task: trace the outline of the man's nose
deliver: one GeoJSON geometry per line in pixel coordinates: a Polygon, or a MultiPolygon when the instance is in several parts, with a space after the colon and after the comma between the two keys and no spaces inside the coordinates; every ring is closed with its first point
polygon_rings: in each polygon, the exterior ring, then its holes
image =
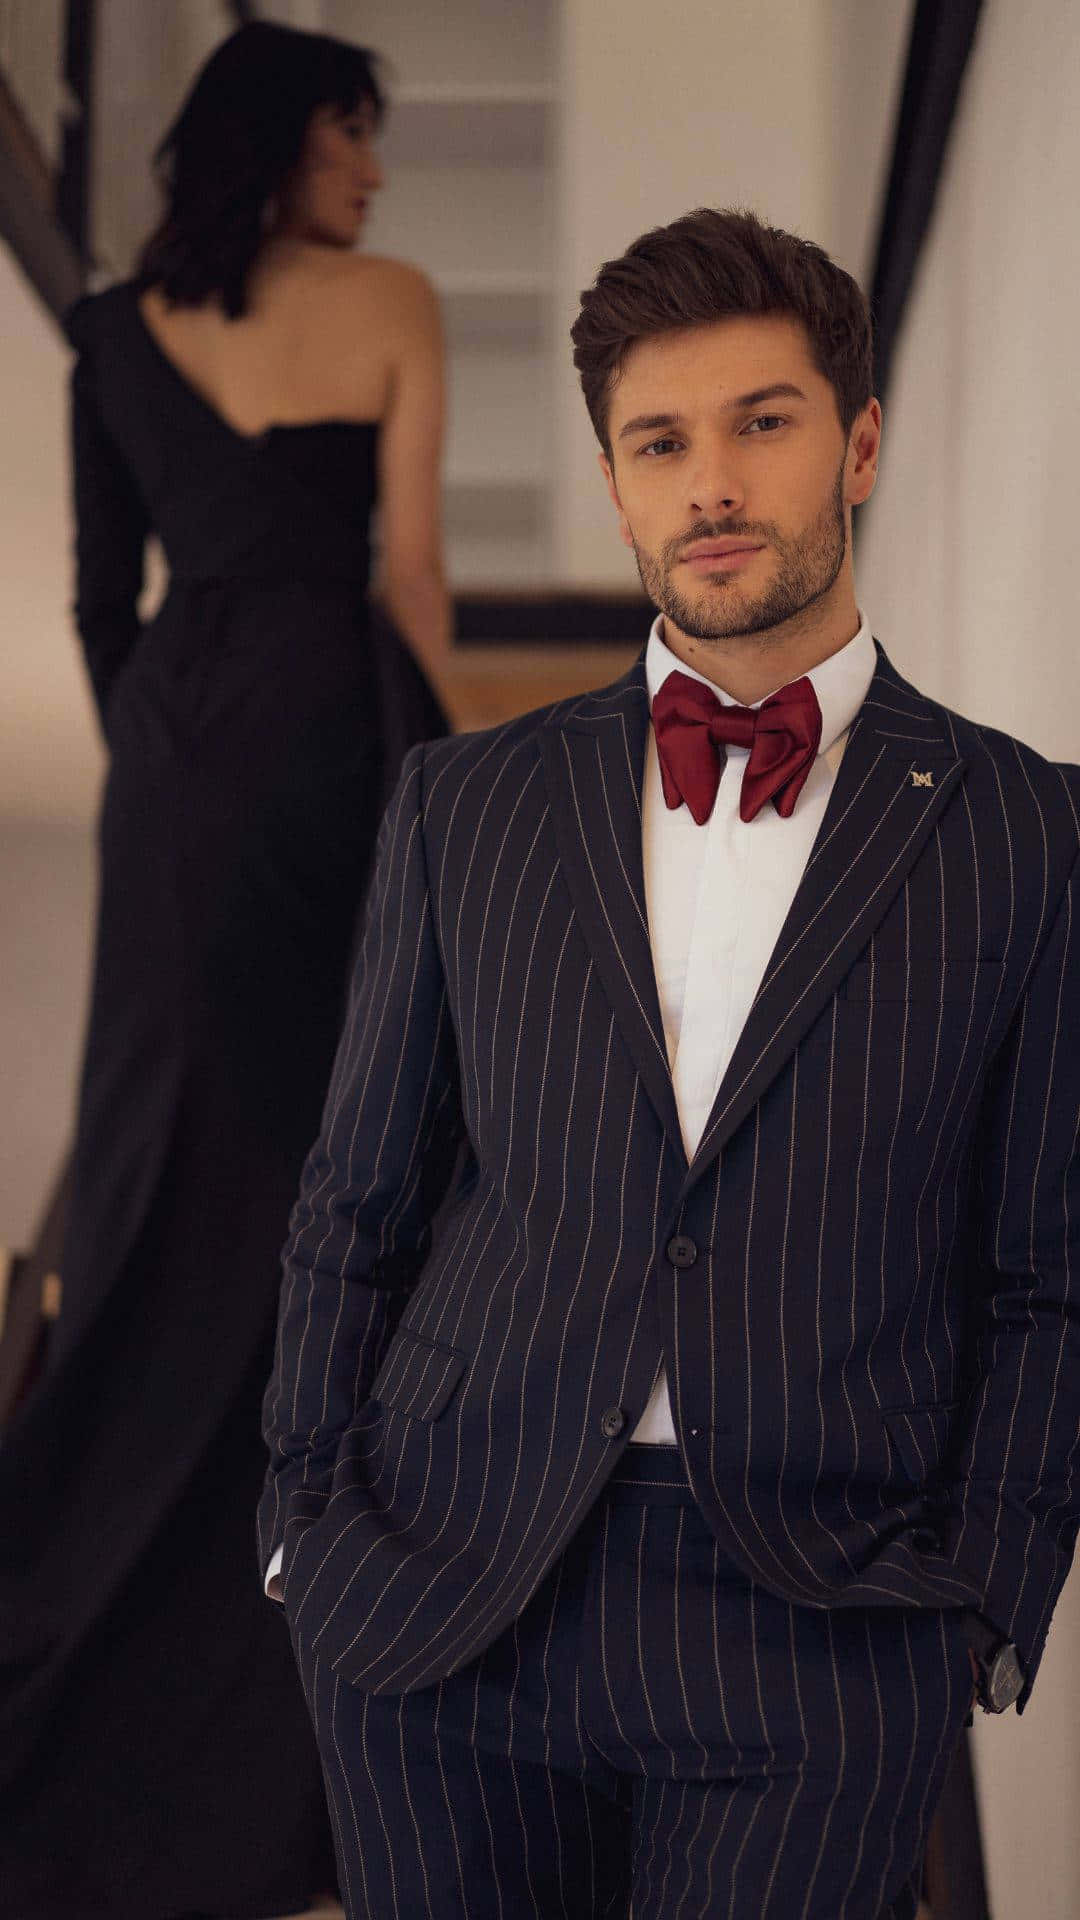
{"type": "Polygon", "coordinates": [[[736,458],[729,445],[717,446],[702,449],[689,474],[691,510],[712,517],[741,510],[744,504],[744,489],[736,458]]]}

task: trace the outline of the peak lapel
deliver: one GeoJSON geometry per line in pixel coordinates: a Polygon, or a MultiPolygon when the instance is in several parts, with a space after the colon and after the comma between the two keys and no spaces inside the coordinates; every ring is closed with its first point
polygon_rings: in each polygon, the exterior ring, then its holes
{"type": "Polygon", "coordinates": [[[648,702],[642,658],[626,676],[539,731],[538,740],[558,847],[573,904],[628,1049],[659,1118],[679,1156],[683,1150],[655,980],[646,911],[643,870],[641,801],[648,736],[648,702]]]}
{"type": "Polygon", "coordinates": [[[858,957],[904,881],[934,825],[960,785],[965,767],[940,711],[899,677],[880,648],[878,665],[866,699],[851,730],[818,837],[706,1125],[687,1179],[695,1181],[757,1102],[858,957]]]}

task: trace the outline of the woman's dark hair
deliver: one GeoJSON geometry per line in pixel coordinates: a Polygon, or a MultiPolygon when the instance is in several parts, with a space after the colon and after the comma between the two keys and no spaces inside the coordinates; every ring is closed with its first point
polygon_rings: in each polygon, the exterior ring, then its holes
{"type": "Polygon", "coordinates": [[[142,249],[135,272],[138,287],[158,286],[172,305],[199,305],[215,294],[233,319],[245,313],[247,276],[265,236],[264,210],[298,164],[310,118],[320,106],[332,106],[345,117],[367,103],[379,124],[385,107],[373,53],[337,39],[262,22],[243,25],[219,46],[199,74],[176,119],[155,151],[155,170],[168,202],[165,215],[142,249]]]}
{"type": "Polygon", "coordinates": [[[629,349],[642,338],[740,315],[785,314],[803,322],[819,370],[834,388],[841,425],[846,436],[858,412],[872,397],[872,326],[867,302],[857,282],[816,245],[765,223],[750,211],[703,208],[643,235],[619,259],[603,264],[593,287],[582,293],[580,313],[571,330],[575,360],[589,414],[602,447],[611,457],[607,423],[610,398],[629,349]]]}

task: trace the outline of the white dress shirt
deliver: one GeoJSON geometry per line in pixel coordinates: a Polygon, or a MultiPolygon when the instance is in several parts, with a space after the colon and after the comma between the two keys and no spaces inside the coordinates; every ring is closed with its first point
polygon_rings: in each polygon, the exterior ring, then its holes
{"type": "MultiPolygon", "coordinates": [[[[685,804],[670,810],[664,800],[655,738],[650,727],[643,792],[643,865],[651,948],[678,1115],[687,1157],[692,1159],[819,830],[849,729],[868,691],[877,660],[869,628],[862,618],[857,634],[842,649],[808,672],[822,711],[821,745],[791,817],[784,820],[768,802],[749,824],[739,818],[739,799],[748,749],[728,745],[714,808],[706,824],[698,827],[685,804]]],[[[723,704],[740,704],[714,683],[679,660],[664,643],[662,615],[650,632],[645,663],[650,705],[669,674],[676,670],[711,687],[723,704]]],[[[639,1443],[676,1444],[665,1373],[662,1366],[645,1411],[630,1439],[639,1443]]]]}
{"type": "MultiPolygon", "coordinates": [[[[849,729],[867,693],[877,660],[870,631],[864,619],[854,639],[809,673],[822,711],[821,746],[791,817],[784,820],[768,802],[751,823],[742,823],[737,809],[748,750],[729,745],[711,818],[699,828],[685,805],[669,811],[664,800],[654,736],[650,727],[643,797],[644,879],[652,954],[678,1114],[687,1156],[692,1158],[818,832],[849,729]]],[[[657,617],[649,636],[645,664],[649,706],[670,672],[677,670],[710,686],[724,704],[740,704],[704,676],[680,661],[664,644],[662,615],[657,617]]],[[[650,1399],[631,1439],[638,1443],[676,1444],[665,1372],[661,1365],[650,1399]]],[[[280,1547],[267,1567],[266,1592],[279,1599],[280,1547]]]]}

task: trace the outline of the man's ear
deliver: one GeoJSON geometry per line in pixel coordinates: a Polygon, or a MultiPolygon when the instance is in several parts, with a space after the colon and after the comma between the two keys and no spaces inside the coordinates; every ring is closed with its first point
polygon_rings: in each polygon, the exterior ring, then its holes
{"type": "Polygon", "coordinates": [[[632,550],[634,545],[633,536],[627,519],[621,505],[616,485],[611,461],[605,453],[601,452],[598,456],[599,464],[604,475],[610,497],[618,514],[620,534],[623,544],[632,550]]]}
{"type": "Polygon", "coordinates": [[[881,408],[877,399],[873,399],[861,410],[853,424],[849,439],[844,476],[845,504],[853,506],[863,503],[870,495],[876,483],[882,426],[881,408]]]}

